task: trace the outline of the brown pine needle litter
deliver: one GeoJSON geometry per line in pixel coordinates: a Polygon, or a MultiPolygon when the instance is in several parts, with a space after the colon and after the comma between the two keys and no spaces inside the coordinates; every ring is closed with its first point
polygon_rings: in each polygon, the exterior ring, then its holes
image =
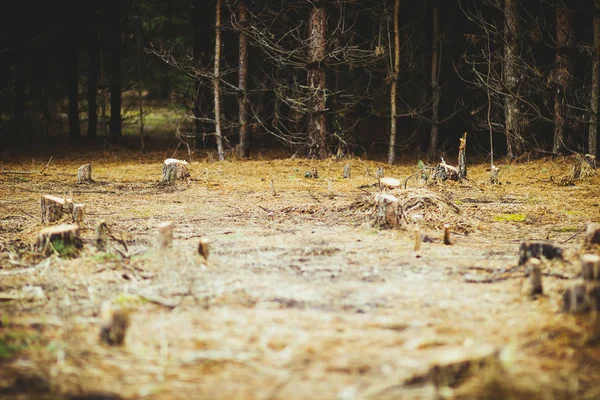
{"type": "MultiPolygon", "coordinates": [[[[291,159],[285,154],[255,154],[251,160],[217,162],[205,153],[189,161],[190,179],[167,185],[161,184],[163,161],[173,154],[151,153],[143,156],[116,149],[111,153],[55,154],[43,174],[0,174],[0,294],[0,393],[17,393],[23,398],[95,394],[130,399],[387,399],[391,398],[446,399],[591,399],[599,397],[600,359],[599,321],[595,314],[562,313],[562,293],[579,280],[586,225],[600,222],[600,176],[588,172],[572,186],[555,186],[550,179],[571,173],[575,159],[545,159],[515,164],[498,163],[500,185],[489,185],[489,166],[470,162],[468,181],[428,184],[412,178],[407,187],[381,186],[374,172],[385,166],[385,175],[402,181],[418,172],[416,159],[393,165],[358,158],[319,161],[291,159]],[[80,233],[83,245],[75,255],[60,250],[46,258],[33,248],[41,223],[40,197],[46,194],[70,198],[87,207],[80,233]],[[540,260],[543,293],[532,298],[521,291],[528,278],[525,266],[518,266],[519,245],[525,241],[548,241],[564,248],[564,260],[540,260]],[[106,302],[127,315],[122,345],[109,347],[100,341],[101,305],[106,302]],[[156,247],[157,228],[166,221],[173,221],[173,246],[161,250],[156,247]],[[102,219],[110,232],[104,252],[95,248],[95,226],[102,219]],[[85,163],[93,163],[94,182],[77,185],[77,169],[85,163]],[[441,234],[446,223],[450,228],[452,246],[444,246],[441,234]],[[351,165],[352,176],[344,178],[344,165],[351,165]],[[415,228],[422,239],[415,253],[415,228]],[[305,172],[318,170],[317,178],[305,178],[305,172]],[[210,255],[198,248],[210,242],[210,255]]],[[[50,155],[3,159],[0,168],[7,171],[42,170],[50,155]]]]}

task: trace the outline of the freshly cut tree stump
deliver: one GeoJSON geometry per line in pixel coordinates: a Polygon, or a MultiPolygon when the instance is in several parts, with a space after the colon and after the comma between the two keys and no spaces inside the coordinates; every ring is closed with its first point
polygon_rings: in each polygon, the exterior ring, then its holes
{"type": "Polygon", "coordinates": [[[173,222],[163,222],[158,225],[158,247],[163,249],[172,247],[173,235],[173,222]]]}
{"type": "Polygon", "coordinates": [[[593,254],[584,254],[581,259],[582,265],[582,275],[584,280],[589,281],[600,281],[600,256],[593,254]]]}
{"type": "Polygon", "coordinates": [[[600,285],[593,283],[577,283],[565,291],[563,295],[563,312],[567,312],[577,314],[585,313],[591,311],[595,312],[600,311],[600,285]]]}
{"type": "Polygon", "coordinates": [[[351,177],[351,168],[350,164],[346,164],[344,167],[343,172],[343,178],[346,179],[350,179],[351,177]]]}
{"type": "Polygon", "coordinates": [[[206,238],[201,238],[199,242],[198,249],[198,253],[207,260],[209,255],[210,248],[209,247],[210,241],[206,238]]]}
{"type": "Polygon", "coordinates": [[[585,240],[586,245],[600,245],[600,224],[595,223],[593,224],[589,224],[587,227],[586,233],[585,240]]]}
{"type": "Polygon", "coordinates": [[[106,222],[103,220],[98,220],[95,230],[95,239],[96,247],[98,251],[105,251],[107,242],[107,232],[108,228],[106,222]]]}
{"type": "Polygon", "coordinates": [[[79,225],[82,225],[85,215],[85,204],[74,204],[73,211],[73,222],[79,225]]]}
{"type": "Polygon", "coordinates": [[[184,160],[180,160],[172,158],[168,158],[163,163],[163,176],[162,183],[171,183],[178,180],[183,180],[191,176],[188,170],[188,163],[184,160]]]}
{"type": "Polygon", "coordinates": [[[50,223],[55,222],[59,220],[63,217],[64,208],[66,203],[64,199],[56,196],[50,195],[44,195],[41,200],[42,223],[50,223]]]}
{"type": "Polygon", "coordinates": [[[491,168],[490,179],[490,183],[495,185],[500,183],[499,180],[499,169],[494,165],[492,165],[491,168]]]}
{"type": "Polygon", "coordinates": [[[38,234],[36,246],[39,250],[45,253],[48,249],[51,242],[60,241],[66,246],[70,246],[79,247],[80,243],[79,240],[79,226],[72,224],[62,224],[60,225],[53,226],[42,229],[38,234]]]}
{"type": "Polygon", "coordinates": [[[77,182],[78,184],[89,183],[93,182],[92,177],[92,171],[91,164],[87,164],[80,166],[78,169],[77,178],[77,182]]]}
{"type": "Polygon", "coordinates": [[[378,193],[375,198],[376,206],[372,215],[372,220],[375,226],[382,227],[398,227],[401,225],[403,217],[405,219],[403,211],[398,199],[394,196],[389,194],[378,193]]]}

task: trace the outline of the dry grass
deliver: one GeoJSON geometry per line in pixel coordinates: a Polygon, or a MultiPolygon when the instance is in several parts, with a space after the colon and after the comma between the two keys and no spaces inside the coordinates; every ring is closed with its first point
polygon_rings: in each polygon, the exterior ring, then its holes
{"type": "MultiPolygon", "coordinates": [[[[419,255],[412,252],[412,235],[400,229],[375,229],[369,222],[369,209],[351,206],[379,191],[373,176],[380,163],[362,159],[309,161],[265,153],[247,161],[214,162],[214,155],[200,154],[190,163],[191,181],[168,187],[158,185],[165,153],[135,155],[117,151],[56,155],[44,175],[39,175],[49,156],[4,159],[0,170],[31,171],[35,174],[0,174],[0,293],[23,293],[27,286],[40,287],[45,296],[0,300],[0,364],[0,395],[44,398],[106,392],[126,398],[173,399],[231,398],[246,399],[361,399],[398,398],[515,399],[598,398],[597,381],[600,376],[600,350],[590,342],[595,329],[591,317],[561,314],[562,292],[578,272],[578,257],[586,224],[599,221],[600,178],[594,175],[565,188],[552,184],[550,179],[570,172],[572,159],[544,160],[499,166],[502,185],[488,185],[486,165],[469,165],[469,182],[451,182],[420,188],[410,179],[409,190],[395,189],[398,196],[428,193],[453,204],[461,211],[457,214],[435,202],[419,210],[425,217],[424,242],[419,255]],[[68,195],[87,206],[87,224],[82,231],[84,248],[76,259],[43,258],[30,248],[41,226],[38,201],[43,194],[68,195]],[[533,301],[520,293],[525,271],[516,269],[520,242],[547,239],[566,248],[566,262],[544,265],[544,295],[533,301]],[[130,325],[123,347],[104,346],[99,339],[101,320],[99,311],[104,301],[130,312],[130,325]],[[114,240],[106,253],[97,253],[92,244],[94,222],[102,218],[126,247],[114,240]],[[154,250],[155,228],[166,219],[175,222],[175,248],[165,251],[154,250]],[[76,185],[77,167],[92,161],[94,184],[76,185]],[[200,238],[209,238],[212,251],[208,262],[195,252],[200,238]],[[442,245],[440,225],[452,224],[453,246],[442,245]],[[341,178],[345,162],[352,165],[352,179],[341,178]],[[305,172],[317,167],[319,179],[305,179],[305,172]],[[272,196],[271,179],[277,194],[272,196]]],[[[416,161],[385,168],[385,174],[402,180],[416,172],[416,161]]]]}

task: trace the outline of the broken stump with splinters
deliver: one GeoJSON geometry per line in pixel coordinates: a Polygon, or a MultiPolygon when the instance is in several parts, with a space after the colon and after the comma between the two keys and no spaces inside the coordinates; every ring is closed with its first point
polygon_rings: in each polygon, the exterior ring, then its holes
{"type": "Polygon", "coordinates": [[[79,225],[82,225],[84,220],[85,214],[85,204],[74,204],[72,218],[73,218],[73,222],[79,225]]]}
{"type": "Polygon", "coordinates": [[[106,251],[107,237],[107,223],[103,220],[98,220],[95,230],[95,241],[96,247],[98,251],[106,251]]]}
{"type": "Polygon", "coordinates": [[[38,234],[36,245],[37,249],[46,254],[54,242],[61,241],[65,247],[69,246],[78,247],[80,246],[79,229],[79,225],[69,224],[63,224],[44,228],[38,234]]]}
{"type": "Polygon", "coordinates": [[[65,199],[56,196],[50,195],[44,195],[41,199],[41,203],[42,223],[50,223],[58,221],[63,217],[64,210],[65,204],[65,199]]]}
{"type": "Polygon", "coordinates": [[[582,267],[582,276],[585,281],[600,281],[600,256],[593,254],[584,254],[581,259],[582,267]]]}
{"type": "Polygon", "coordinates": [[[178,180],[183,180],[190,177],[187,161],[170,158],[163,161],[163,174],[162,183],[172,183],[178,180]]]}
{"type": "Polygon", "coordinates": [[[87,164],[83,165],[78,168],[77,177],[77,183],[80,184],[87,183],[91,183],[93,182],[92,177],[92,171],[91,164],[87,164]]]}
{"type": "Polygon", "coordinates": [[[159,248],[164,249],[172,247],[173,237],[173,228],[174,226],[173,222],[163,222],[158,225],[157,229],[158,233],[157,242],[159,248]]]}
{"type": "Polygon", "coordinates": [[[199,242],[198,248],[198,252],[200,256],[201,256],[206,260],[207,260],[209,255],[210,249],[210,241],[206,238],[201,238],[199,242]]]}

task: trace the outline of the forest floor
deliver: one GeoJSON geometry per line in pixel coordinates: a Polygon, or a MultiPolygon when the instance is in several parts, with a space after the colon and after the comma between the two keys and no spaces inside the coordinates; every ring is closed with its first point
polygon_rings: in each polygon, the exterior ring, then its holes
{"type": "Polygon", "coordinates": [[[385,175],[403,180],[417,171],[417,159],[390,166],[364,159],[310,161],[267,152],[254,154],[252,160],[216,162],[214,155],[199,155],[190,164],[191,179],[171,186],[160,185],[164,151],[142,155],[119,149],[108,151],[1,156],[0,172],[0,399],[380,399],[384,398],[421,399],[600,399],[600,353],[592,316],[562,313],[562,292],[580,278],[579,260],[586,225],[600,220],[600,175],[563,187],[550,181],[570,173],[573,158],[547,159],[500,165],[500,185],[488,185],[489,165],[469,163],[468,180],[422,186],[417,179],[409,179],[407,192],[436,195],[422,205],[421,250],[415,251],[411,221],[397,229],[380,229],[371,225],[369,199],[381,190],[374,177],[377,167],[385,167],[385,175]],[[41,255],[33,249],[41,224],[40,199],[45,193],[70,198],[86,205],[86,218],[81,230],[83,247],[75,257],[41,255]],[[524,294],[525,268],[518,265],[520,243],[527,240],[549,241],[564,249],[564,260],[543,262],[543,295],[533,298],[524,294]],[[102,303],[128,312],[130,322],[123,346],[109,346],[100,341],[102,303]],[[156,250],[156,225],[166,221],[175,222],[173,249],[156,250]],[[94,248],[94,226],[103,218],[114,238],[105,252],[94,248]],[[94,184],[76,184],[77,167],[91,161],[94,184]],[[200,238],[211,241],[208,262],[196,253],[200,238]],[[452,245],[442,244],[442,225],[450,224],[452,245]],[[341,178],[345,163],[351,164],[351,179],[341,178]],[[305,178],[305,172],[317,167],[319,178],[305,178]],[[435,198],[454,204],[456,209],[435,204],[435,198]]]}

